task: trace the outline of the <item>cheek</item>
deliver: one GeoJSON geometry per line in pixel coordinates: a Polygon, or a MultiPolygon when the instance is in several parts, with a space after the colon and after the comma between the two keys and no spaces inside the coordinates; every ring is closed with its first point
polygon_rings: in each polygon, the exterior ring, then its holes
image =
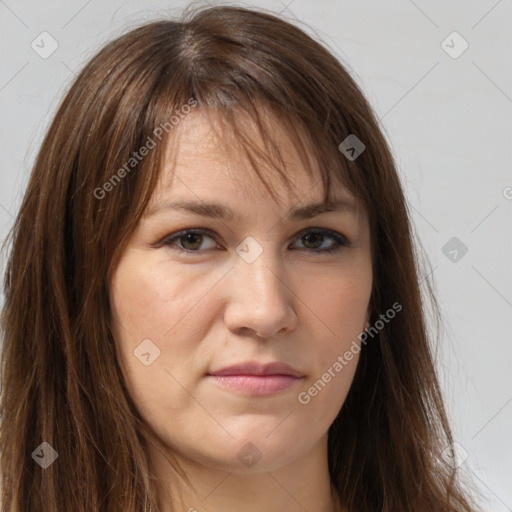
{"type": "Polygon", "coordinates": [[[173,320],[168,315],[163,313],[169,300],[173,300],[177,307],[176,300],[183,296],[179,289],[179,281],[173,278],[172,286],[169,277],[163,274],[160,275],[146,266],[138,263],[138,258],[126,258],[118,267],[112,279],[110,296],[113,317],[128,332],[137,338],[142,332],[144,336],[156,335],[160,336],[170,327],[169,323],[173,320]]]}
{"type": "Polygon", "coordinates": [[[327,409],[331,412],[340,408],[350,387],[357,367],[361,347],[361,343],[358,337],[364,329],[371,292],[372,280],[370,261],[363,260],[349,268],[341,269],[320,275],[302,282],[302,300],[314,313],[319,322],[316,329],[315,356],[317,363],[314,373],[303,388],[311,402],[311,410],[327,409]]]}
{"type": "Polygon", "coordinates": [[[198,273],[176,268],[161,260],[148,261],[148,256],[133,254],[127,256],[120,264],[112,279],[110,296],[113,316],[136,340],[142,337],[153,337],[162,341],[172,337],[174,328],[179,324],[180,332],[188,326],[195,325],[193,321],[194,309],[204,295],[205,288],[210,286],[208,281],[198,273]]]}
{"type": "Polygon", "coordinates": [[[166,310],[166,302],[174,293],[173,289],[166,280],[159,279],[159,276],[140,260],[136,251],[128,251],[117,268],[110,284],[110,300],[116,344],[121,365],[128,380],[132,381],[133,387],[132,391],[138,390],[139,394],[149,392],[156,375],[161,373],[161,361],[165,353],[162,342],[164,333],[171,328],[173,319],[166,310]],[[143,362],[151,363],[146,366],[143,362]]]}
{"type": "Polygon", "coordinates": [[[133,250],[125,255],[112,278],[110,289],[110,299],[119,359],[127,380],[131,380],[133,388],[139,390],[138,394],[158,396],[164,388],[169,396],[183,389],[176,386],[177,381],[188,389],[204,368],[197,366],[197,349],[207,336],[209,327],[219,313],[215,308],[218,301],[212,301],[213,294],[205,294],[205,289],[210,290],[220,278],[215,271],[206,275],[195,269],[184,269],[172,266],[160,256],[151,260],[146,254],[133,250]],[[153,359],[152,351],[157,355],[147,367],[136,356],[143,353],[141,346],[149,346],[149,360],[153,359]]]}
{"type": "Polygon", "coordinates": [[[197,341],[201,339],[198,323],[193,321],[194,307],[204,294],[204,279],[201,283],[190,274],[178,272],[159,261],[154,261],[149,264],[147,259],[133,251],[127,253],[115,271],[110,284],[110,299],[118,358],[129,393],[142,415],[153,424],[160,418],[172,417],[194,406],[191,396],[182,390],[192,388],[197,373],[191,371],[197,341]],[[146,359],[147,365],[143,363],[145,353],[150,353],[146,359]]]}
{"type": "Polygon", "coordinates": [[[333,345],[338,345],[349,338],[357,337],[364,328],[372,289],[372,281],[371,268],[367,265],[359,265],[336,271],[332,269],[327,272],[303,280],[299,292],[301,300],[305,303],[323,324],[327,336],[337,338],[333,345]]]}

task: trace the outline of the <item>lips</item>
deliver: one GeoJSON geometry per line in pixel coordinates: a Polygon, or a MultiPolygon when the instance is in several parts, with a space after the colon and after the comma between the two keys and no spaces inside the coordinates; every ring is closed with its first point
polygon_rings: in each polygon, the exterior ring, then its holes
{"type": "Polygon", "coordinates": [[[255,362],[248,362],[225,367],[220,370],[209,373],[209,375],[218,376],[226,376],[230,375],[234,376],[239,375],[265,376],[274,375],[284,375],[299,378],[305,376],[300,372],[289,365],[281,362],[274,362],[266,364],[262,364],[255,362]]]}
{"type": "Polygon", "coordinates": [[[263,396],[275,394],[290,388],[300,381],[304,376],[301,372],[286,364],[279,362],[275,362],[267,364],[262,364],[255,362],[248,362],[223,368],[212,372],[208,374],[207,378],[213,380],[215,384],[227,390],[245,395],[256,396],[263,396]]]}

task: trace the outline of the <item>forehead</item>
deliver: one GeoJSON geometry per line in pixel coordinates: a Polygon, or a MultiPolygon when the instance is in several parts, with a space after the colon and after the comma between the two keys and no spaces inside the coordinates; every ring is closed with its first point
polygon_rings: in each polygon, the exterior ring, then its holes
{"type": "MultiPolygon", "coordinates": [[[[307,160],[298,153],[296,136],[289,133],[277,117],[264,110],[262,115],[269,137],[280,155],[278,159],[267,146],[253,119],[244,112],[237,113],[237,126],[243,126],[242,134],[236,134],[231,125],[221,115],[198,109],[186,117],[168,139],[165,156],[165,163],[161,171],[159,182],[148,207],[150,209],[163,198],[196,199],[200,196],[221,196],[227,201],[236,198],[246,200],[268,199],[269,192],[258,175],[259,173],[283,203],[319,202],[323,196],[323,185],[318,165],[311,149],[307,150],[307,160]],[[288,184],[281,179],[280,172],[286,173],[288,184]]],[[[334,199],[356,200],[342,183],[333,183],[330,192],[334,199]]]]}

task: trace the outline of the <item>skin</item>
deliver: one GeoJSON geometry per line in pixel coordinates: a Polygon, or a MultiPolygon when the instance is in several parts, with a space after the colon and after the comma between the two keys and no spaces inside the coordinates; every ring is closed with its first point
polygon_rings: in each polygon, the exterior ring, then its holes
{"type": "MultiPolygon", "coordinates": [[[[369,227],[365,212],[334,211],[304,220],[287,220],[284,215],[292,208],[322,199],[322,185],[308,175],[287,136],[274,121],[272,130],[296,185],[293,195],[275,175],[267,174],[280,199],[275,203],[242,155],[219,141],[203,114],[198,109],[181,122],[168,153],[169,166],[164,169],[147,211],[163,201],[186,199],[220,202],[230,207],[241,217],[237,220],[208,219],[195,214],[166,209],[143,217],[125,248],[111,278],[109,290],[119,360],[130,395],[143,418],[186,473],[193,487],[187,487],[161,452],[149,447],[149,457],[163,483],[159,489],[159,505],[164,512],[170,512],[171,495],[179,511],[316,512],[344,511],[330,487],[327,460],[327,431],[344,403],[357,366],[358,354],[305,406],[298,401],[298,393],[307,391],[352,344],[368,324],[372,276],[369,227]],[[210,371],[248,360],[286,362],[304,375],[290,388],[268,396],[249,396],[220,387],[206,375],[210,371]],[[330,254],[320,252],[336,243],[328,234],[308,242],[300,231],[313,227],[329,229],[346,236],[352,245],[330,254]],[[149,339],[160,349],[160,355],[147,367],[133,353],[144,339],[149,339]],[[263,252],[249,264],[235,250],[247,236],[254,237],[263,252]],[[191,228],[212,230],[213,234],[193,239],[175,238],[169,246],[158,243],[176,233],[191,228]],[[262,457],[249,468],[236,455],[250,442],[249,453],[262,457]],[[171,248],[185,247],[196,254],[183,253],[171,248]]],[[[339,186],[339,197],[352,197],[339,186]]]]}

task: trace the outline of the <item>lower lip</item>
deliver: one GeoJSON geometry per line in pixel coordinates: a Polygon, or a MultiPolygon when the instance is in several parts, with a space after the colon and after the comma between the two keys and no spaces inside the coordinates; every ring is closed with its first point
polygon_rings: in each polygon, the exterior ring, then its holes
{"type": "Polygon", "coordinates": [[[286,375],[228,375],[218,376],[210,375],[208,376],[224,388],[256,396],[260,396],[271,395],[292,387],[297,382],[302,379],[297,377],[286,375]]]}

